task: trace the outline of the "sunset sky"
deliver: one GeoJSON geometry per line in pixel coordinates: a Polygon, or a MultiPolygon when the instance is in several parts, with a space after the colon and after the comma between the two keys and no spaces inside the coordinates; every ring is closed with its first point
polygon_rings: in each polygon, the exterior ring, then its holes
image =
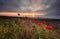
{"type": "MultiPolygon", "coordinates": [[[[42,11],[43,15],[44,13],[46,17],[52,17],[50,16],[54,17],[58,17],[56,18],[60,17],[60,0],[0,0],[0,11],[3,12],[38,12],[40,15],[42,11]]],[[[0,13],[0,15],[1,15],[1,14],[0,13]]],[[[39,16],[38,15],[38,17],[39,17],[39,16]]]]}

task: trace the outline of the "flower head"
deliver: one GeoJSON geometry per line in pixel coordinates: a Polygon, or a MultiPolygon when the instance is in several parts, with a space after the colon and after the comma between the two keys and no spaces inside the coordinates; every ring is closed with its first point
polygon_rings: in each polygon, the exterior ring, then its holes
{"type": "Polygon", "coordinates": [[[25,16],[26,19],[29,19],[27,18],[29,17],[25,16]]]}
{"type": "Polygon", "coordinates": [[[42,23],[38,20],[35,20],[35,22],[39,25],[42,23]]]}
{"type": "Polygon", "coordinates": [[[41,22],[39,20],[35,20],[36,23],[41,22]]]}
{"type": "Polygon", "coordinates": [[[41,25],[41,22],[36,23],[39,25],[41,25]]]}
{"type": "Polygon", "coordinates": [[[51,26],[46,26],[46,29],[50,30],[54,27],[51,26]]]}
{"type": "Polygon", "coordinates": [[[42,24],[46,24],[46,21],[43,21],[42,24]]]}

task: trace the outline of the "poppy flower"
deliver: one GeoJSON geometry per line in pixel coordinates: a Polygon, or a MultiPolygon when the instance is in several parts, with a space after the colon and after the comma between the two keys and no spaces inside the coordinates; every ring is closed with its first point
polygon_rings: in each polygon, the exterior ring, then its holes
{"type": "Polygon", "coordinates": [[[46,21],[43,21],[42,24],[46,24],[46,21]]]}
{"type": "Polygon", "coordinates": [[[51,26],[46,26],[46,29],[50,30],[54,27],[51,26]]]}
{"type": "Polygon", "coordinates": [[[35,22],[39,25],[42,23],[38,20],[35,20],[35,22]]]}
{"type": "Polygon", "coordinates": [[[41,22],[36,23],[39,25],[41,25],[41,22]]]}
{"type": "Polygon", "coordinates": [[[39,20],[35,20],[36,23],[41,22],[39,20]]]}
{"type": "Polygon", "coordinates": [[[27,18],[29,17],[25,16],[26,19],[29,19],[27,18]]]}

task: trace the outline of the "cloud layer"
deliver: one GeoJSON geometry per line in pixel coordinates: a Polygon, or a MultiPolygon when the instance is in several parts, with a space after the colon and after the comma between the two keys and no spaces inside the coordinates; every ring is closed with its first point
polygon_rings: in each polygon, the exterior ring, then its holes
{"type": "Polygon", "coordinates": [[[30,12],[31,11],[42,12],[46,12],[46,16],[60,16],[60,0],[0,0],[0,11],[13,11],[18,12],[18,11],[22,12],[26,12],[26,11],[30,12]]]}

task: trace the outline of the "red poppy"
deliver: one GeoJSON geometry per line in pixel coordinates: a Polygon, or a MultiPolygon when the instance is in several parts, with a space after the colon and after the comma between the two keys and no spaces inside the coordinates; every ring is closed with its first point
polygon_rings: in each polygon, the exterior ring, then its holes
{"type": "Polygon", "coordinates": [[[46,24],[46,21],[43,21],[42,24],[46,24]]]}
{"type": "Polygon", "coordinates": [[[36,23],[41,22],[39,20],[35,20],[36,23]]]}
{"type": "Polygon", "coordinates": [[[42,23],[38,20],[35,20],[35,22],[39,25],[42,23]]]}
{"type": "Polygon", "coordinates": [[[50,30],[54,27],[51,26],[46,26],[46,29],[50,30]]]}
{"type": "Polygon", "coordinates": [[[41,22],[36,23],[39,25],[41,25],[41,22]]]}
{"type": "Polygon", "coordinates": [[[29,17],[25,16],[26,19],[29,19],[27,18],[29,17]]]}

